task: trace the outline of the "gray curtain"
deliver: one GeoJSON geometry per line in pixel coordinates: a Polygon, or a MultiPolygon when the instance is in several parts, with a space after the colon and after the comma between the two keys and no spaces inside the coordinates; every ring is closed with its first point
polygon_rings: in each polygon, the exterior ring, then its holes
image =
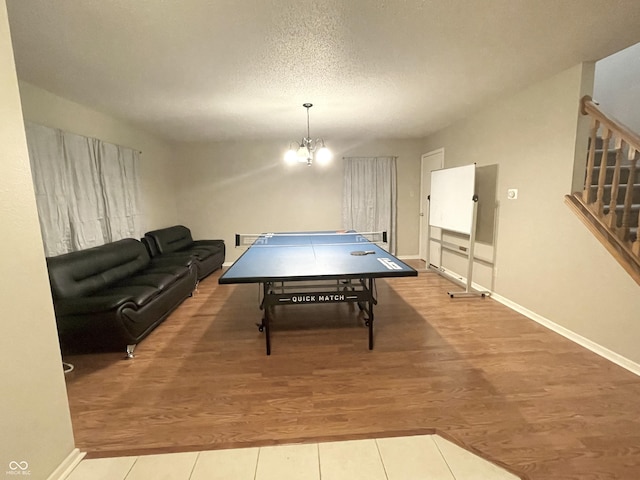
{"type": "Polygon", "coordinates": [[[104,244],[126,237],[140,238],[144,232],[143,217],[141,211],[138,174],[139,152],[131,149],[106,143],[96,139],[73,134],[27,122],[25,128],[42,236],[47,257],[104,244]]]}
{"type": "Polygon", "coordinates": [[[343,220],[343,228],[364,232],[387,231],[389,250],[392,254],[396,254],[396,236],[397,222],[396,218],[397,206],[396,177],[396,157],[344,157],[343,220]]]}

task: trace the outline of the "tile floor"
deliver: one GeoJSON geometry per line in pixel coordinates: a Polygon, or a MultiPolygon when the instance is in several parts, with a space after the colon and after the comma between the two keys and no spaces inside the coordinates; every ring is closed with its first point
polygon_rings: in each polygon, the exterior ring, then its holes
{"type": "Polygon", "coordinates": [[[436,435],[415,436],[346,441],[311,444],[302,444],[156,455],[82,460],[65,480],[349,480],[518,480],[516,476],[436,435]]]}

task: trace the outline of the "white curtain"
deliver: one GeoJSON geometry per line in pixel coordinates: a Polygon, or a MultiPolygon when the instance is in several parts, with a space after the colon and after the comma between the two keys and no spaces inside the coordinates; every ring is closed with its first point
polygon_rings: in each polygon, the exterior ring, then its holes
{"type": "Polygon", "coordinates": [[[144,232],[143,218],[141,212],[138,173],[139,152],[131,149],[106,143],[96,139],[73,134],[27,122],[25,128],[40,223],[46,256],[51,256],[100,245],[123,238],[132,237],[139,238],[144,232]]]}
{"type": "Polygon", "coordinates": [[[104,197],[105,221],[104,229],[106,232],[105,237],[113,240],[134,236],[139,238],[142,234],[142,217],[139,210],[138,163],[139,152],[111,144],[101,142],[97,147],[97,155],[102,189],[105,193],[104,197]]]}
{"type": "Polygon", "coordinates": [[[396,157],[345,157],[344,162],[343,217],[343,228],[366,232],[387,231],[389,251],[395,255],[396,249],[396,219],[397,203],[396,180],[396,157]]]}

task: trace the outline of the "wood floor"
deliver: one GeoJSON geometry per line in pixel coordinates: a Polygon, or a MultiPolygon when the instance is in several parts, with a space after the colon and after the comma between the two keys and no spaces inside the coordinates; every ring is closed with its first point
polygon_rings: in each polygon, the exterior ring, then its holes
{"type": "Polygon", "coordinates": [[[217,285],[218,271],[202,282],[196,295],[185,302],[137,348],[135,360],[123,360],[123,352],[64,357],[76,367],[67,377],[69,401],[77,447],[92,457],[115,456],[418,434],[436,433],[528,479],[640,479],[640,378],[516,313],[489,298],[449,298],[446,291],[458,288],[435,273],[421,273],[418,277],[378,281],[374,351],[367,350],[367,331],[355,311],[345,304],[288,306],[276,309],[272,330],[272,356],[265,356],[264,337],[253,324],[260,321],[257,285],[217,285]]]}

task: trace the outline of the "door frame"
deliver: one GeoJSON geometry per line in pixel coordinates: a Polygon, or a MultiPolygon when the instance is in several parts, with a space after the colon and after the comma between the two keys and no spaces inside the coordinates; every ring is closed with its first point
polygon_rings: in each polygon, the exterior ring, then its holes
{"type": "MultiPolygon", "coordinates": [[[[433,170],[444,168],[444,155],[445,151],[444,147],[442,147],[428,152],[421,155],[420,197],[420,206],[419,245],[419,258],[423,260],[427,261],[427,245],[428,235],[427,231],[428,227],[426,224],[428,216],[426,197],[426,187],[423,181],[427,168],[429,168],[429,172],[433,170]],[[436,156],[440,156],[439,167],[435,168],[431,165],[427,166],[426,163],[430,161],[429,157],[434,157],[436,156]]],[[[432,158],[430,162],[434,162],[432,158]]]]}

